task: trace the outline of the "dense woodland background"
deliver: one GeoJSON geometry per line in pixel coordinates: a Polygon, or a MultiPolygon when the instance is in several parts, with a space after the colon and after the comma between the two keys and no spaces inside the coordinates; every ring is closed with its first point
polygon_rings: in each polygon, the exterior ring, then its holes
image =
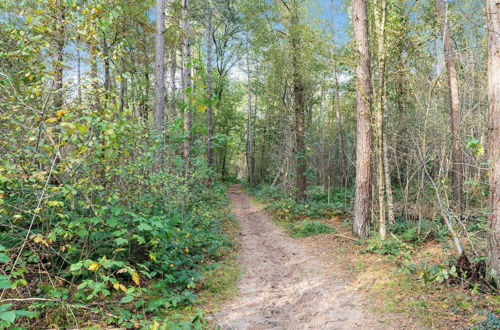
{"type": "MultiPolygon", "coordinates": [[[[311,214],[334,209],[352,222],[355,235],[378,239],[371,251],[381,251],[401,238],[421,242],[436,238],[450,243],[449,254],[459,256],[463,250],[481,275],[474,275],[481,290],[496,293],[494,281],[500,271],[499,150],[499,21],[497,1],[432,0],[413,1],[385,0],[342,2],[294,0],[171,0],[145,1],[113,0],[6,0],[0,6],[0,326],[78,326],[82,319],[128,327],[161,323],[158,311],[191,305],[207,286],[204,274],[213,270],[234,247],[226,233],[228,218],[224,183],[242,180],[258,194],[272,196],[283,212],[311,214]],[[353,26],[332,20],[320,12],[331,8],[349,14],[353,26]]],[[[461,277],[451,267],[447,276],[461,277]]]]}

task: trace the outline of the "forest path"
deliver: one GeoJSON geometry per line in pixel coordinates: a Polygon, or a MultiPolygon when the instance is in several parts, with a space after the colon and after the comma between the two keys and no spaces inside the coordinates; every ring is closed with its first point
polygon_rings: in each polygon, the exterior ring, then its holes
{"type": "Polygon", "coordinates": [[[238,184],[229,189],[232,211],[241,225],[239,262],[244,273],[238,284],[239,294],[223,307],[215,317],[216,323],[223,329],[306,329],[310,328],[323,329],[384,329],[401,328],[385,323],[371,310],[370,305],[355,289],[350,286],[349,279],[340,267],[320,259],[315,251],[300,241],[289,237],[283,229],[277,226],[261,208],[252,202],[251,198],[242,192],[238,184]]]}

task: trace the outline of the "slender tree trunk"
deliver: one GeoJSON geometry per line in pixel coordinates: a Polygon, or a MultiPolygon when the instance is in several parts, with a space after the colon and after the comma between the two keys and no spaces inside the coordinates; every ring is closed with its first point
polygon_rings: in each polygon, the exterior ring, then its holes
{"type": "Polygon", "coordinates": [[[207,50],[207,97],[208,101],[207,114],[207,161],[209,166],[212,167],[213,165],[213,152],[212,148],[213,126],[213,120],[212,89],[212,21],[210,4],[209,0],[205,0],[205,10],[206,28],[207,50]]]}
{"type": "Polygon", "coordinates": [[[395,222],[394,207],[392,187],[391,178],[391,173],[389,165],[388,152],[388,142],[386,137],[384,134],[383,141],[383,157],[385,176],[385,184],[387,201],[387,216],[389,224],[394,224],[395,222]]]}
{"type": "Polygon", "coordinates": [[[489,217],[489,226],[488,241],[489,245],[488,252],[488,276],[500,285],[500,0],[486,0],[486,10],[488,42],[488,88],[489,110],[489,145],[490,173],[489,177],[490,191],[489,197],[491,210],[489,217]]]}
{"type": "Polygon", "coordinates": [[[341,176],[341,185],[345,187],[347,186],[347,179],[348,181],[347,172],[346,159],[345,142],[344,131],[341,111],[340,106],[340,101],[339,86],[337,70],[337,62],[335,59],[334,64],[334,69],[333,73],[334,77],[335,92],[334,99],[334,108],[338,127],[339,141],[339,168],[341,176]]]}
{"type": "Polygon", "coordinates": [[[188,162],[190,157],[191,139],[192,113],[190,104],[190,98],[192,85],[191,78],[191,48],[189,38],[190,33],[189,10],[189,0],[183,0],[182,5],[183,27],[183,76],[185,105],[184,114],[184,123],[183,127],[186,135],[183,145],[183,155],[186,162],[188,162]]]}
{"type": "Polygon", "coordinates": [[[82,101],[81,72],[81,56],[80,47],[81,43],[79,35],[77,38],[77,44],[76,48],[77,54],[77,94],[78,104],[82,105],[82,101]]]}
{"type": "Polygon", "coordinates": [[[444,49],[445,62],[447,67],[450,98],[451,126],[452,140],[452,192],[453,200],[457,209],[461,210],[462,206],[463,192],[463,177],[462,160],[460,142],[460,129],[459,125],[460,119],[460,105],[458,80],[456,70],[456,55],[452,46],[452,36],[447,21],[447,17],[446,0],[435,0],[435,4],[436,12],[440,25],[444,49]]]}
{"type": "Polygon", "coordinates": [[[305,193],[307,186],[307,180],[305,175],[306,167],[306,161],[304,135],[304,124],[305,126],[304,115],[305,106],[304,101],[304,88],[302,76],[301,59],[300,60],[301,50],[301,46],[299,20],[299,12],[298,4],[294,1],[291,15],[291,25],[290,29],[292,49],[293,83],[294,110],[295,116],[296,151],[296,199],[303,202],[306,198],[305,193]]]}
{"type": "Polygon", "coordinates": [[[377,50],[378,72],[378,84],[376,92],[374,115],[374,135],[377,179],[379,216],[379,233],[381,239],[385,239],[386,233],[386,214],[385,191],[385,177],[383,153],[384,118],[385,102],[385,69],[386,65],[385,40],[386,10],[386,0],[378,0],[375,5],[375,27],[377,36],[378,52],[377,50]]]}
{"type": "Polygon", "coordinates": [[[170,106],[171,110],[172,118],[177,118],[177,97],[176,78],[177,60],[177,56],[176,47],[172,47],[171,58],[171,63],[170,61],[171,66],[170,71],[170,79],[171,89],[170,106]]]}
{"type": "Polygon", "coordinates": [[[247,91],[247,162],[248,180],[250,184],[254,185],[254,175],[253,171],[254,165],[253,166],[254,156],[253,136],[252,117],[252,104],[251,81],[251,77],[249,55],[249,49],[248,36],[247,39],[247,54],[246,58],[247,74],[248,79],[247,84],[248,84],[247,91]]]}
{"type": "Polygon", "coordinates": [[[62,5],[58,12],[57,22],[58,28],[58,32],[55,45],[54,64],[54,76],[53,89],[55,93],[54,107],[59,110],[62,108],[64,99],[63,82],[63,74],[64,70],[63,66],[64,56],[65,34],[65,10],[62,5]]]}
{"type": "Polygon", "coordinates": [[[352,10],[353,28],[357,61],[356,74],[357,102],[357,124],[356,135],[357,139],[356,156],[356,185],[353,228],[353,232],[360,237],[368,237],[368,228],[371,221],[371,202],[372,178],[371,163],[372,153],[371,146],[372,142],[371,127],[371,106],[372,94],[370,60],[368,37],[368,23],[366,7],[366,0],[352,0],[352,10]]]}
{"type": "Polygon", "coordinates": [[[164,122],[165,94],[165,16],[165,0],[156,0],[156,25],[155,48],[155,105],[154,126],[158,133],[163,132],[164,122]]]}
{"type": "Polygon", "coordinates": [[[124,78],[125,68],[125,59],[123,58],[121,63],[120,76],[120,105],[119,112],[122,114],[125,108],[125,95],[127,87],[127,81],[125,77],[124,78]]]}

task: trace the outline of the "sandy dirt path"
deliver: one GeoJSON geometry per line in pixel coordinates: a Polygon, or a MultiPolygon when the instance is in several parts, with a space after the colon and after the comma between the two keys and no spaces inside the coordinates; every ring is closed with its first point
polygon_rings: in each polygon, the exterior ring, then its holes
{"type": "Polygon", "coordinates": [[[244,274],[238,284],[239,294],[228,303],[215,317],[216,323],[223,329],[387,329],[400,328],[392,324],[388,324],[370,310],[370,305],[357,291],[350,286],[349,280],[340,268],[322,261],[311,248],[288,236],[284,230],[273,223],[269,216],[246,195],[241,190],[239,186],[234,186],[228,191],[232,204],[232,211],[241,225],[240,242],[241,246],[239,260],[244,274]]]}

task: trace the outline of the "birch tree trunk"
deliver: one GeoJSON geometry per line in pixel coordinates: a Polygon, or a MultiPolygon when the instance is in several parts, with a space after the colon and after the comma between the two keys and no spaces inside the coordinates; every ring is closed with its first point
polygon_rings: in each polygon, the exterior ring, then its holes
{"type": "Polygon", "coordinates": [[[490,191],[489,197],[491,210],[489,217],[489,225],[490,231],[488,234],[488,277],[496,281],[498,285],[500,282],[500,0],[486,0],[486,13],[488,44],[488,88],[489,110],[489,145],[490,173],[489,177],[490,191]]]}
{"type": "Polygon", "coordinates": [[[452,36],[447,21],[447,17],[446,0],[435,0],[436,13],[440,24],[444,50],[445,62],[448,74],[448,82],[450,97],[451,130],[452,136],[452,192],[453,200],[457,209],[461,210],[462,206],[463,190],[463,179],[462,160],[460,144],[460,130],[459,126],[460,118],[460,106],[458,80],[456,70],[456,55],[452,46],[452,36]]]}
{"type": "Polygon", "coordinates": [[[366,0],[352,0],[352,10],[353,30],[357,62],[356,71],[357,107],[357,120],[356,137],[357,141],[356,152],[356,184],[354,214],[353,228],[353,232],[360,237],[368,237],[368,228],[371,221],[371,203],[372,177],[371,164],[372,152],[371,147],[372,143],[371,126],[371,108],[372,94],[370,60],[368,37],[368,23],[366,7],[366,0]]]}

